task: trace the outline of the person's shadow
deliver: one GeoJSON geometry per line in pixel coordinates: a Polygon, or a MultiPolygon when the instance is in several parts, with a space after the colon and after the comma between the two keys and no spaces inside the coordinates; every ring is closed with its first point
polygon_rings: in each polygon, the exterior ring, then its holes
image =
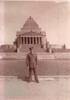
{"type": "Polygon", "coordinates": [[[24,69],[21,69],[18,71],[17,78],[23,80],[21,81],[25,81],[28,82],[29,80],[28,74],[29,74],[28,70],[25,66],[24,69]]]}
{"type": "Polygon", "coordinates": [[[18,75],[17,78],[22,80],[23,81],[29,82],[27,81],[29,81],[29,77],[24,75],[25,76],[21,75],[18,75]]]}

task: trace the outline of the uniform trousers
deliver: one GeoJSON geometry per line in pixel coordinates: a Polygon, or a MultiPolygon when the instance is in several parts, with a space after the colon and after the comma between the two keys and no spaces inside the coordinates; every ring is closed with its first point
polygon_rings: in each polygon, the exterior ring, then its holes
{"type": "Polygon", "coordinates": [[[37,71],[36,73],[36,68],[29,68],[29,80],[32,80],[32,71],[34,75],[34,77],[36,82],[38,82],[37,71]]]}

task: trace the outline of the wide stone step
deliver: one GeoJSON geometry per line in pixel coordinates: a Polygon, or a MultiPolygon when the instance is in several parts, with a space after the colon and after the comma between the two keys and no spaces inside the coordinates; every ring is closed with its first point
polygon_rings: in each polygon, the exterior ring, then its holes
{"type": "MultiPolygon", "coordinates": [[[[29,50],[30,45],[23,45],[19,48],[19,52],[28,52],[29,50]]],[[[40,45],[35,45],[32,47],[34,47],[33,51],[36,52],[44,52],[45,50],[43,48],[42,49],[40,45]]]]}

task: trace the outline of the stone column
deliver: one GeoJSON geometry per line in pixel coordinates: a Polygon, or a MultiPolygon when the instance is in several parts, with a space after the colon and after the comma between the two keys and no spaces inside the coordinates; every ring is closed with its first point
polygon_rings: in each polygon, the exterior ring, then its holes
{"type": "Polygon", "coordinates": [[[35,37],[36,45],[37,43],[37,37],[35,37]]]}
{"type": "Polygon", "coordinates": [[[24,36],[23,39],[23,45],[25,43],[24,40],[24,36]]]}
{"type": "Polygon", "coordinates": [[[26,36],[25,38],[25,45],[26,43],[26,36]]]}
{"type": "Polygon", "coordinates": [[[31,36],[30,38],[30,45],[31,43],[31,36]]]}
{"type": "Polygon", "coordinates": [[[35,37],[35,41],[37,45],[37,37],[35,37]]]}
{"type": "Polygon", "coordinates": [[[29,38],[29,45],[30,43],[30,36],[29,38]]]}
{"type": "Polygon", "coordinates": [[[24,38],[23,36],[23,45],[25,43],[24,38]]]}
{"type": "Polygon", "coordinates": [[[34,45],[34,37],[32,37],[32,42],[34,45]]]}
{"type": "Polygon", "coordinates": [[[37,36],[36,39],[37,42],[36,42],[38,45],[38,38],[37,36]]]}
{"type": "Polygon", "coordinates": [[[26,45],[27,43],[27,36],[26,38],[26,45]]]}
{"type": "Polygon", "coordinates": [[[23,43],[23,37],[21,38],[22,40],[22,45],[23,43]]]}
{"type": "Polygon", "coordinates": [[[36,36],[35,38],[35,45],[36,43],[36,36]]]}
{"type": "Polygon", "coordinates": [[[20,36],[20,42],[21,44],[21,40],[22,40],[20,36]]]}
{"type": "Polygon", "coordinates": [[[26,38],[26,45],[27,43],[27,36],[26,38]]]}
{"type": "Polygon", "coordinates": [[[25,45],[25,36],[23,40],[24,42],[25,45]]]}
{"type": "Polygon", "coordinates": [[[39,37],[37,37],[37,44],[39,44],[39,37]]]}
{"type": "Polygon", "coordinates": [[[35,41],[37,45],[37,37],[35,37],[35,41]]]}
{"type": "Polygon", "coordinates": [[[33,45],[33,37],[31,37],[32,39],[31,40],[33,45]]]}
{"type": "Polygon", "coordinates": [[[31,44],[31,37],[29,37],[29,44],[31,44]]]}
{"type": "Polygon", "coordinates": [[[31,38],[31,45],[32,43],[32,36],[31,38]]]}
{"type": "Polygon", "coordinates": [[[23,43],[23,37],[21,37],[22,45],[23,43]]]}
{"type": "Polygon", "coordinates": [[[28,45],[29,43],[29,36],[28,38],[28,45]]]}
{"type": "Polygon", "coordinates": [[[34,36],[33,38],[33,45],[34,43],[34,36]]]}
{"type": "Polygon", "coordinates": [[[22,45],[23,43],[23,37],[21,37],[22,45]]]}
{"type": "Polygon", "coordinates": [[[35,36],[34,38],[34,45],[35,43],[35,36]]]}
{"type": "Polygon", "coordinates": [[[36,36],[35,38],[35,45],[36,43],[36,36]]]}
{"type": "Polygon", "coordinates": [[[40,37],[38,37],[38,42],[40,45],[40,37]]]}
{"type": "Polygon", "coordinates": [[[28,40],[28,36],[27,39],[27,45],[29,41],[28,40]]]}
{"type": "Polygon", "coordinates": [[[42,40],[40,36],[40,45],[42,42],[42,40]]]}
{"type": "Polygon", "coordinates": [[[27,45],[28,43],[28,36],[27,38],[27,45]]]}

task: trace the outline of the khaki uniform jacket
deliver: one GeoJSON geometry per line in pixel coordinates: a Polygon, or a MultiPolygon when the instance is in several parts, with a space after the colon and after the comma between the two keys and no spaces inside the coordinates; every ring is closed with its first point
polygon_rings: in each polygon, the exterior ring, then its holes
{"type": "Polygon", "coordinates": [[[27,53],[26,62],[27,66],[29,66],[29,68],[36,68],[37,66],[37,56],[38,55],[29,53],[28,55],[27,53]]]}

